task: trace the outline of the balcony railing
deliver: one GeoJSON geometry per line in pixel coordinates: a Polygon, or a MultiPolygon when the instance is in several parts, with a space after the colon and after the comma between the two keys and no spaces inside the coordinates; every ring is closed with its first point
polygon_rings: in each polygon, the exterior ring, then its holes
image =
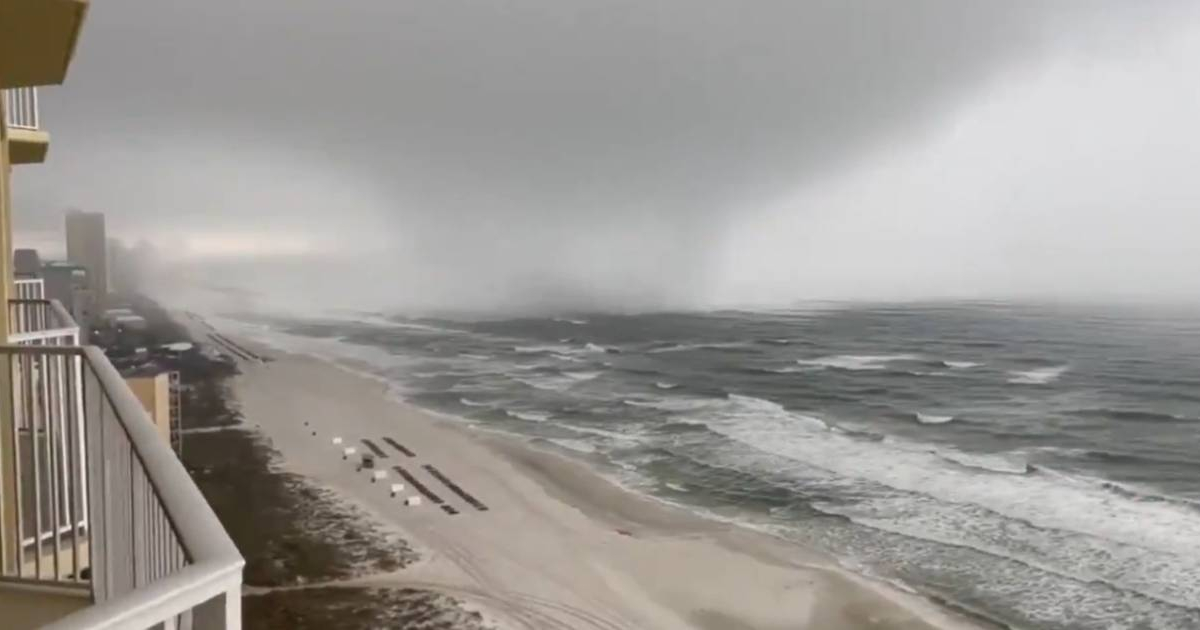
{"type": "Polygon", "coordinates": [[[23,87],[3,90],[4,104],[7,124],[10,128],[39,129],[39,119],[37,89],[33,87],[23,87]]]}
{"type": "Polygon", "coordinates": [[[79,345],[79,329],[73,318],[58,301],[42,299],[9,299],[9,314],[10,328],[13,332],[9,336],[9,343],[21,345],[79,345]]]}
{"type": "Polygon", "coordinates": [[[15,298],[23,300],[39,300],[45,298],[44,280],[40,278],[19,278],[14,281],[15,289],[15,298]]]}
{"type": "Polygon", "coordinates": [[[0,581],[78,590],[89,595],[91,604],[47,626],[56,630],[106,628],[240,628],[241,558],[217,518],[123,379],[99,349],[69,343],[73,322],[56,301],[15,300],[10,303],[10,318],[28,329],[11,334],[9,345],[0,345],[0,513],[0,581]]]}

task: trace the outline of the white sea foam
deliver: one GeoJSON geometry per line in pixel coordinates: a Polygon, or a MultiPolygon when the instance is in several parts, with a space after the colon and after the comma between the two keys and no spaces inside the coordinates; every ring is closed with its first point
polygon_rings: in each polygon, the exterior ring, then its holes
{"type": "Polygon", "coordinates": [[[991,454],[969,453],[953,450],[936,451],[941,458],[965,467],[1005,474],[1026,474],[1031,470],[1025,460],[1017,454],[991,454]]]}
{"type": "Polygon", "coordinates": [[[918,422],[922,424],[943,424],[951,422],[955,419],[953,415],[942,415],[928,414],[917,412],[915,416],[918,422]]]}
{"type": "Polygon", "coordinates": [[[568,345],[560,344],[543,344],[541,345],[523,345],[513,346],[513,351],[520,354],[542,354],[546,353],[557,354],[569,354],[577,350],[568,345]]]}
{"type": "Polygon", "coordinates": [[[786,374],[805,373],[818,372],[825,369],[825,366],[809,365],[805,365],[801,366],[789,366],[778,368],[765,368],[765,371],[778,374],[786,374]]]}
{"type": "Polygon", "coordinates": [[[575,381],[587,381],[595,379],[602,375],[602,372],[598,371],[590,371],[588,372],[564,372],[563,375],[575,381]]]}
{"type": "Polygon", "coordinates": [[[1014,384],[1047,384],[1055,381],[1070,368],[1067,364],[1058,366],[1038,368],[1024,371],[1012,371],[1009,373],[1011,377],[1008,382],[1014,384]]]}
{"type": "Polygon", "coordinates": [[[531,422],[546,422],[550,417],[549,413],[534,411],[505,410],[506,415],[515,418],[531,422]]]}
{"type": "Polygon", "coordinates": [[[714,402],[710,399],[674,397],[670,398],[630,399],[621,400],[624,404],[636,407],[649,408],[665,411],[678,412],[700,410],[709,408],[714,402]]]}
{"type": "Polygon", "coordinates": [[[360,313],[337,318],[353,324],[366,324],[383,328],[396,328],[425,333],[444,334],[470,334],[466,331],[418,323],[395,320],[380,316],[360,313]]]}
{"type": "Polygon", "coordinates": [[[968,369],[982,365],[982,363],[969,361],[951,361],[947,360],[942,362],[947,367],[955,369],[968,369]]]}
{"type": "MultiPolygon", "coordinates": [[[[1065,581],[1049,577],[1044,586],[1079,588],[1073,585],[1104,583],[1182,606],[1195,607],[1200,600],[1200,584],[1190,577],[1200,572],[1200,560],[1193,555],[1181,555],[1147,549],[1063,530],[1038,528],[1020,520],[1008,519],[980,507],[968,504],[943,503],[923,495],[897,495],[854,502],[819,503],[814,506],[824,512],[841,515],[858,524],[916,539],[930,541],[956,548],[968,548],[996,557],[1012,558],[1065,581]]],[[[1086,596],[1086,588],[1079,593],[1086,596]]]]}
{"type": "Polygon", "coordinates": [[[582,453],[589,454],[596,452],[596,447],[592,444],[584,440],[564,438],[551,438],[548,441],[566,449],[582,453]]]}
{"type": "Polygon", "coordinates": [[[575,325],[585,325],[589,322],[584,319],[580,319],[559,317],[555,317],[551,320],[562,323],[567,323],[575,325]]]}
{"type": "Polygon", "coordinates": [[[670,353],[697,350],[737,348],[751,346],[750,342],[741,341],[739,342],[694,343],[676,344],[652,349],[646,352],[649,354],[670,353]]]}
{"type": "Polygon", "coordinates": [[[858,371],[863,370],[882,370],[888,367],[888,363],[900,361],[913,361],[921,359],[918,355],[908,354],[894,354],[892,355],[833,355],[821,357],[814,359],[802,359],[795,361],[801,365],[828,368],[833,368],[858,371]]]}
{"type": "Polygon", "coordinates": [[[578,381],[561,375],[547,375],[528,374],[518,377],[510,377],[514,380],[533,388],[548,391],[563,391],[568,389],[578,381]]]}
{"type": "Polygon", "coordinates": [[[677,388],[679,384],[664,382],[655,382],[655,388],[661,389],[668,390],[677,388]]]}
{"type": "Polygon", "coordinates": [[[1096,486],[1066,483],[1060,477],[1031,473],[1020,454],[980,454],[940,451],[933,447],[892,437],[879,441],[868,441],[799,421],[795,415],[772,403],[731,397],[732,408],[718,404],[694,411],[689,417],[702,421],[715,431],[766,453],[789,459],[811,471],[828,471],[827,483],[867,482],[947,503],[979,506],[997,514],[1031,523],[1035,526],[1080,533],[1115,542],[1177,554],[1191,554],[1200,543],[1200,514],[1187,506],[1147,502],[1119,496],[1096,486]]]}
{"type": "Polygon", "coordinates": [[[620,425],[624,431],[614,431],[574,424],[560,423],[555,423],[560,427],[564,428],[576,433],[594,436],[601,438],[606,441],[625,443],[629,445],[643,441],[643,439],[639,433],[643,428],[639,425],[620,425]]]}
{"type": "Polygon", "coordinates": [[[465,397],[459,399],[460,403],[466,406],[473,407],[490,407],[491,405],[485,402],[472,400],[465,397]]]}

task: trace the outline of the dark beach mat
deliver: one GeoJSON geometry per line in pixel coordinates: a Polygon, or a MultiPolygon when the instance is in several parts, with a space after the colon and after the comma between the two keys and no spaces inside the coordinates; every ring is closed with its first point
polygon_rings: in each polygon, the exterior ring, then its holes
{"type": "Polygon", "coordinates": [[[431,491],[422,483],[414,477],[414,476],[401,466],[397,465],[392,468],[410,485],[433,504],[440,505],[445,504],[442,499],[431,491]]]}
{"type": "Polygon", "coordinates": [[[416,457],[415,453],[406,447],[390,437],[383,437],[382,440],[393,448],[409,457],[416,457]]]}
{"type": "Polygon", "coordinates": [[[221,336],[215,333],[210,333],[209,338],[212,342],[226,352],[245,361],[251,361],[252,359],[249,355],[223,342],[221,336]]]}
{"type": "Polygon", "coordinates": [[[368,439],[361,439],[362,443],[375,454],[378,458],[386,458],[388,457],[387,453],[372,441],[368,439]]]}
{"type": "Polygon", "coordinates": [[[447,477],[433,465],[427,464],[423,466],[429,473],[461,498],[468,504],[480,511],[487,511],[488,507],[476,499],[447,477]]]}

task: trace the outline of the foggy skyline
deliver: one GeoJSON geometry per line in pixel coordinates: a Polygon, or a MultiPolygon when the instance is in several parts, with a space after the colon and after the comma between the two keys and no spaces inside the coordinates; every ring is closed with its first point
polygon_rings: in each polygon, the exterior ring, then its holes
{"type": "Polygon", "coordinates": [[[276,279],[298,255],[308,262],[295,291],[346,281],[345,272],[368,263],[378,270],[337,295],[365,306],[549,308],[697,306],[806,300],[1037,296],[1189,299],[1200,293],[1200,186],[1195,175],[1200,165],[1200,8],[1188,2],[862,2],[741,3],[517,1],[502,5],[456,2],[211,2],[109,0],[93,6],[66,86],[42,91],[43,118],[53,137],[48,161],[40,169],[16,169],[14,195],[18,241],[60,231],[63,211],[70,206],[107,213],[112,234],[205,258],[278,257],[260,277],[276,279]]]}

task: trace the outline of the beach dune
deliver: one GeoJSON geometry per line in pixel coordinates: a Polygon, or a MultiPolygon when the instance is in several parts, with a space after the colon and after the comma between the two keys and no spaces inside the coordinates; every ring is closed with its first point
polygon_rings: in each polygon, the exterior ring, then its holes
{"type": "Polygon", "coordinates": [[[974,628],[974,623],[924,599],[846,572],[819,554],[765,534],[704,518],[622,489],[584,463],[518,439],[482,431],[387,397],[385,384],[320,359],[266,349],[274,361],[239,360],[243,374],[235,380],[235,394],[246,422],[269,438],[280,455],[280,465],[332,489],[395,529],[420,552],[424,560],[394,573],[362,576],[349,582],[364,586],[429,588],[459,598],[500,628],[628,630],[697,628],[707,630],[974,628]],[[385,470],[387,483],[372,483],[373,471],[385,470]],[[356,446],[356,455],[343,460],[343,448],[356,446]],[[405,505],[409,496],[423,496],[419,505],[405,505]],[[406,486],[396,497],[390,490],[394,482],[406,486]],[[362,454],[371,454],[369,469],[362,469],[362,454]]]}

